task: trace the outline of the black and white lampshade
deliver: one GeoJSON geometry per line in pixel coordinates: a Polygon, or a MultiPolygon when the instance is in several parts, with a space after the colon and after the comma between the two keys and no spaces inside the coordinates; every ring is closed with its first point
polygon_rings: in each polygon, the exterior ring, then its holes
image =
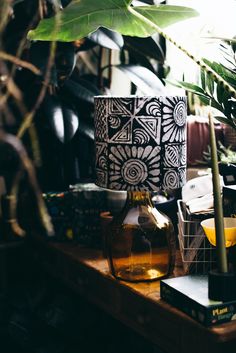
{"type": "Polygon", "coordinates": [[[186,120],[187,114],[186,101],[186,97],[176,96],[138,97],[133,96],[127,97],[99,96],[95,98],[95,129],[96,151],[96,172],[97,176],[96,185],[113,190],[142,191],[156,191],[161,188],[174,189],[181,187],[185,183],[186,171],[186,120]]]}

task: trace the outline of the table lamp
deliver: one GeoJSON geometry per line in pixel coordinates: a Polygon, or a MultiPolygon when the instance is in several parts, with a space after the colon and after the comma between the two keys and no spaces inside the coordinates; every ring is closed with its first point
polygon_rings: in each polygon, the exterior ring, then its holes
{"type": "Polygon", "coordinates": [[[157,191],[161,189],[178,189],[185,183],[186,167],[186,97],[174,96],[166,96],[142,97],[132,96],[126,97],[96,96],[95,101],[95,132],[96,154],[96,184],[101,187],[116,191],[120,190],[127,191],[127,201],[121,213],[113,219],[107,230],[106,245],[106,252],[111,273],[118,279],[134,282],[155,280],[169,275],[173,268],[175,256],[175,237],[173,225],[168,217],[157,210],[151,200],[151,192],[157,191]]]}

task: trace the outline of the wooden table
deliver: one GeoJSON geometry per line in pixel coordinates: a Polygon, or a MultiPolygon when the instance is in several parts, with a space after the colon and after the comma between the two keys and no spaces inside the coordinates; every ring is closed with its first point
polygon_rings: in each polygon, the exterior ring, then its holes
{"type": "MultiPolygon", "coordinates": [[[[69,244],[49,243],[42,241],[37,241],[37,246],[33,246],[32,249],[36,258],[48,272],[62,281],[81,295],[114,317],[138,332],[152,342],[158,345],[164,352],[171,353],[236,353],[236,321],[208,328],[202,326],[182,312],[160,299],[160,281],[148,283],[136,283],[134,284],[116,280],[109,273],[107,262],[102,256],[101,251],[83,248],[77,245],[69,244]]],[[[175,272],[175,276],[181,272],[181,268],[176,267],[175,272]]]]}

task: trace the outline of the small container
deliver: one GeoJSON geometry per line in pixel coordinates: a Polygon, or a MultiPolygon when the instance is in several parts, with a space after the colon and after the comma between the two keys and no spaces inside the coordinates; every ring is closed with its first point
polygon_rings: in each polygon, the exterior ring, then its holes
{"type": "Polygon", "coordinates": [[[194,216],[189,213],[184,203],[181,199],[177,201],[178,209],[178,233],[179,247],[181,255],[183,266],[185,273],[198,274],[206,274],[214,267],[216,254],[215,247],[212,246],[205,235],[203,229],[200,224],[203,219],[207,217],[212,217],[212,215],[207,214],[194,216]]]}
{"type": "MultiPolygon", "coordinates": [[[[225,245],[226,247],[230,247],[236,245],[236,218],[226,217],[224,217],[224,225],[225,241],[225,245]]],[[[215,218],[210,218],[201,222],[201,226],[202,226],[207,237],[210,243],[214,246],[216,246],[215,222],[215,218]]]]}

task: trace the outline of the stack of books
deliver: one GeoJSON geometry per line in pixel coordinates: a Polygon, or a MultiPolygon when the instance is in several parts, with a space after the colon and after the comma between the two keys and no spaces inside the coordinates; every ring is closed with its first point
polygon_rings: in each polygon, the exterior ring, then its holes
{"type": "Polygon", "coordinates": [[[208,298],[208,275],[188,275],[169,279],[161,280],[161,298],[184,312],[205,326],[209,326],[226,322],[233,320],[236,320],[236,297],[234,301],[228,302],[213,301],[208,298]]]}

